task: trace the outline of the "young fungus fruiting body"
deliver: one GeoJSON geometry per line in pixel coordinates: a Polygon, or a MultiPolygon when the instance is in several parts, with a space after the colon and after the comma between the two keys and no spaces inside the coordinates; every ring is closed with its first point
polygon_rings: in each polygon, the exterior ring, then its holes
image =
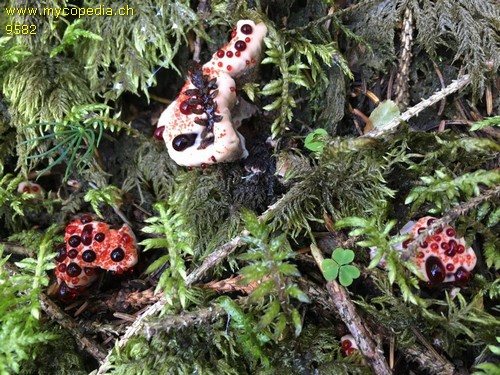
{"type": "Polygon", "coordinates": [[[165,110],[160,117],[155,134],[155,138],[164,138],[170,157],[179,165],[192,167],[197,166],[204,166],[221,162],[229,162],[244,158],[248,155],[243,136],[237,131],[240,121],[233,121],[232,111],[236,104],[238,99],[235,79],[243,75],[258,64],[261,58],[263,39],[267,33],[267,29],[264,23],[255,23],[250,20],[239,20],[232,33],[232,38],[227,45],[215,52],[211,60],[202,66],[191,69],[189,73],[189,78],[183,87],[179,96],[165,110]]]}
{"type": "Polygon", "coordinates": [[[64,242],[57,247],[56,265],[55,274],[58,282],[61,286],[63,292],[67,292],[67,288],[73,291],[80,291],[96,280],[97,276],[96,272],[98,268],[119,273],[123,273],[132,267],[137,263],[138,257],[135,236],[132,231],[126,224],[119,229],[111,229],[106,223],[94,220],[87,214],[78,219],[68,224],[65,230],[64,242]]]}

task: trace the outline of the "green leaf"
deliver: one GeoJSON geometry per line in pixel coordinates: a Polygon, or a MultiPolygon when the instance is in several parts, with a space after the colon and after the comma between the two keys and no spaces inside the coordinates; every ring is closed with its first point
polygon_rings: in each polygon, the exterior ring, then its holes
{"type": "Polygon", "coordinates": [[[334,260],[330,259],[325,259],[322,263],[321,267],[323,272],[323,274],[326,280],[331,281],[336,279],[338,275],[339,271],[339,266],[334,260]]]}
{"type": "Polygon", "coordinates": [[[349,249],[346,249],[338,248],[336,249],[335,249],[332,255],[332,257],[340,266],[351,263],[354,259],[355,256],[353,251],[349,249]]]}
{"type": "Polygon", "coordinates": [[[321,128],[315,130],[307,135],[304,142],[304,147],[314,152],[321,152],[323,149],[326,143],[326,137],[328,134],[326,130],[321,128]]]}
{"type": "Polygon", "coordinates": [[[360,277],[360,271],[354,266],[350,265],[346,265],[341,267],[340,266],[339,276],[339,280],[340,284],[346,287],[351,285],[354,279],[356,279],[360,277]]]}
{"type": "Polygon", "coordinates": [[[387,100],[382,102],[374,109],[369,118],[372,123],[374,128],[381,128],[383,127],[392,120],[400,115],[399,109],[395,102],[391,100],[387,100]]]}

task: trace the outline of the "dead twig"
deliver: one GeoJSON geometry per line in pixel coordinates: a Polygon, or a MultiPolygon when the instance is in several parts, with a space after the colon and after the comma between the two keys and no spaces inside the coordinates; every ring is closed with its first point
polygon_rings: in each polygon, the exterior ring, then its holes
{"type": "MultiPolygon", "coordinates": [[[[334,305],[343,321],[346,325],[353,336],[360,351],[373,370],[377,375],[392,374],[392,372],[388,365],[383,353],[383,351],[373,338],[372,335],[364,325],[351,300],[346,289],[334,280],[327,282],[326,286],[334,305]]],[[[319,248],[312,243],[311,248],[312,254],[319,268],[321,269],[321,265],[324,259],[319,248]]]]}
{"type": "Polygon", "coordinates": [[[458,91],[466,86],[470,83],[471,79],[469,75],[464,75],[451,83],[450,85],[432,95],[428,98],[421,101],[421,102],[407,110],[402,114],[389,122],[385,126],[376,129],[364,135],[363,137],[377,138],[387,134],[395,130],[402,121],[407,121],[413,117],[418,115],[422,111],[438,102],[444,98],[458,91]]]}
{"type": "Polygon", "coordinates": [[[64,328],[71,332],[72,335],[76,340],[79,346],[95,358],[96,360],[101,361],[106,357],[106,352],[99,343],[83,334],[79,326],[69,315],[65,313],[45,294],[41,293],[39,298],[40,300],[40,305],[42,309],[50,318],[54,320],[64,328]]]}

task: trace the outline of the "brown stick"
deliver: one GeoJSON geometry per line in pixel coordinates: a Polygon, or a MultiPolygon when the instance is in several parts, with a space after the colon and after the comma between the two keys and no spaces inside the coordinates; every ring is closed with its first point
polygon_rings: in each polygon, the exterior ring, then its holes
{"type": "Polygon", "coordinates": [[[96,360],[101,361],[106,357],[106,352],[99,343],[83,334],[78,325],[69,315],[65,313],[45,294],[41,292],[39,299],[41,308],[48,316],[70,332],[76,340],[79,346],[93,356],[96,360]]]}
{"type": "MultiPolygon", "coordinates": [[[[353,336],[357,345],[367,362],[372,368],[376,375],[393,374],[387,363],[382,350],[372,337],[372,335],[364,325],[351,300],[346,289],[334,280],[327,282],[326,287],[341,318],[346,325],[353,336]]],[[[315,244],[311,244],[311,251],[318,266],[321,270],[321,265],[324,259],[319,248],[315,244]]]]}

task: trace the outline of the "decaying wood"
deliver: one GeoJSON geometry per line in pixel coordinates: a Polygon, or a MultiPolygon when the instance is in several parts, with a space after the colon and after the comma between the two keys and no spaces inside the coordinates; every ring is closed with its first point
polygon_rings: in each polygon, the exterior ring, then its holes
{"type": "Polygon", "coordinates": [[[401,110],[406,109],[410,102],[409,85],[408,85],[411,61],[412,54],[411,52],[413,37],[413,16],[411,8],[407,6],[404,12],[402,29],[401,34],[401,44],[399,62],[395,80],[395,88],[396,96],[395,101],[401,110]]]}
{"type": "MultiPolygon", "coordinates": [[[[354,338],[359,350],[375,373],[378,375],[393,374],[387,362],[380,344],[377,344],[373,336],[365,326],[349,296],[347,290],[334,280],[327,282],[326,287],[337,310],[341,318],[354,338]]],[[[311,248],[312,254],[319,268],[321,269],[321,265],[324,259],[319,248],[312,243],[311,248]]]]}

